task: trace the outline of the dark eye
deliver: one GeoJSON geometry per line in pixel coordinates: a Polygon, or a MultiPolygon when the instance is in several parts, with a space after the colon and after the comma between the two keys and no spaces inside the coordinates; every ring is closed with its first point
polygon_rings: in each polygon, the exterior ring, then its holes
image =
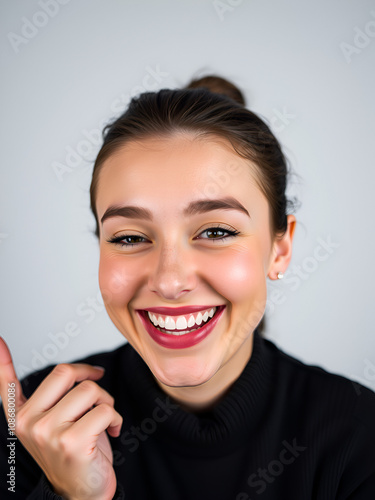
{"type": "Polygon", "coordinates": [[[218,240],[225,239],[232,236],[236,236],[239,232],[234,230],[226,229],[219,227],[210,227],[212,228],[205,229],[198,237],[198,239],[203,238],[201,239],[205,239],[218,240]],[[206,234],[206,237],[205,237],[201,235],[206,234]]]}
{"type": "Polygon", "coordinates": [[[110,243],[117,244],[121,246],[123,246],[130,247],[138,244],[147,241],[146,238],[143,237],[139,235],[120,235],[107,240],[110,243]]]}

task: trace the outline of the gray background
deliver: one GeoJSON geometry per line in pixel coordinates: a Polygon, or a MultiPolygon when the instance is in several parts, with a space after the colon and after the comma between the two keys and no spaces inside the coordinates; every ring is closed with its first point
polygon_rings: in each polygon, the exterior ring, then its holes
{"type": "Polygon", "coordinates": [[[123,111],[130,98],[141,91],[184,85],[192,76],[212,72],[230,78],[245,91],[249,107],[267,120],[282,144],[294,170],[302,177],[293,179],[288,193],[303,202],[296,214],[298,220],[292,262],[284,280],[269,283],[266,336],[299,359],[345,375],[375,389],[375,341],[373,333],[374,239],[374,175],[375,1],[365,0],[300,1],[262,0],[119,1],[114,0],[15,1],[1,1],[1,125],[0,250],[1,300],[0,333],[10,345],[19,377],[50,362],[71,361],[89,353],[112,349],[125,341],[108,318],[101,301],[97,279],[98,251],[88,193],[93,158],[98,150],[98,134],[104,123],[123,111]]]}

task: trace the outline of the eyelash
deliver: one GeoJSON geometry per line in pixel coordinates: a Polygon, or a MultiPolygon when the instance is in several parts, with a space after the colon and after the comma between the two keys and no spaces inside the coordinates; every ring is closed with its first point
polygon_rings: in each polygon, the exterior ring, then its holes
{"type": "MultiPolygon", "coordinates": [[[[196,237],[195,239],[205,239],[215,241],[219,241],[224,240],[228,238],[237,236],[240,232],[236,230],[232,230],[218,226],[213,226],[215,227],[210,227],[204,230],[200,235],[208,231],[213,231],[211,232],[219,231],[227,233],[229,235],[216,238],[200,238],[196,237]]],[[[107,242],[119,245],[122,247],[132,247],[138,244],[136,243],[126,243],[123,241],[127,238],[139,238],[145,240],[147,239],[143,237],[138,235],[120,235],[107,240],[107,242]]],[[[139,242],[142,243],[144,242],[139,242]]]]}

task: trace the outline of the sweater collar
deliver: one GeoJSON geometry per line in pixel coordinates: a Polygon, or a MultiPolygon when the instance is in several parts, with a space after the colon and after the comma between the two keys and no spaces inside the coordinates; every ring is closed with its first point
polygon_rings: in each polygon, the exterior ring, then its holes
{"type": "Polygon", "coordinates": [[[140,411],[140,418],[150,418],[158,404],[169,417],[158,423],[158,430],[156,434],[164,440],[169,440],[171,444],[175,441],[183,442],[187,445],[207,447],[209,444],[211,451],[215,452],[215,445],[221,445],[226,442],[234,447],[248,435],[256,430],[260,419],[264,413],[268,399],[268,394],[272,386],[271,381],[272,377],[273,365],[270,352],[267,348],[267,341],[261,337],[256,328],[254,334],[252,354],[242,373],[232,385],[224,397],[209,412],[190,412],[185,410],[159,387],[147,365],[136,351],[131,347],[130,363],[125,367],[129,371],[128,380],[132,380],[130,391],[140,411]]]}

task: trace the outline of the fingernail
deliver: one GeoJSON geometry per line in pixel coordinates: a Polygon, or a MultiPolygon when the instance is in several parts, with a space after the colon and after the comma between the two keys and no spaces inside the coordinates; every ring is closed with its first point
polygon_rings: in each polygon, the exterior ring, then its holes
{"type": "Polygon", "coordinates": [[[105,368],[101,366],[97,365],[93,365],[94,368],[101,370],[104,372],[105,370],[105,368]]]}

